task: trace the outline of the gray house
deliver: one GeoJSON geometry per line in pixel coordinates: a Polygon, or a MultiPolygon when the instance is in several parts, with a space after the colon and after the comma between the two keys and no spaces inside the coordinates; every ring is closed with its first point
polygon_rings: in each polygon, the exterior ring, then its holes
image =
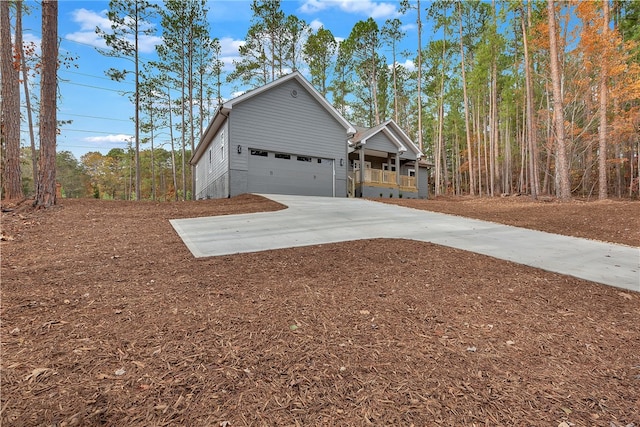
{"type": "Polygon", "coordinates": [[[411,175],[421,154],[415,145],[394,122],[387,122],[368,131],[357,131],[299,72],[295,72],[226,102],[218,107],[211,122],[205,131],[190,161],[194,171],[196,199],[230,197],[245,193],[307,195],[337,197],[356,196],[379,196],[380,191],[370,189],[382,185],[388,196],[389,189],[396,196],[403,192],[408,197],[426,197],[426,171],[424,171],[424,191],[417,191],[423,180],[411,175]],[[384,180],[377,182],[374,170],[385,168],[384,180]],[[356,168],[364,173],[355,173],[356,168]]]}

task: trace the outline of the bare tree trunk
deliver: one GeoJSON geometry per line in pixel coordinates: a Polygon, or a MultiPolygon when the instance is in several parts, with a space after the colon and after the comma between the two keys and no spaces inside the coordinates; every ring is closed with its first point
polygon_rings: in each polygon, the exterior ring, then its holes
{"type": "Polygon", "coordinates": [[[135,48],[134,57],[135,67],[135,142],[136,146],[135,153],[136,175],[136,200],[141,200],[141,176],[140,153],[140,140],[139,111],[140,107],[139,84],[139,38],[138,33],[139,29],[138,0],[135,0],[135,48]]]}
{"type": "Polygon", "coordinates": [[[151,159],[151,196],[152,200],[156,201],[156,175],[155,170],[154,147],[154,132],[153,109],[153,103],[152,103],[149,111],[150,115],[150,129],[151,159]]]}
{"type": "Polygon", "coordinates": [[[374,110],[374,117],[375,125],[381,124],[380,123],[379,104],[378,99],[377,84],[378,86],[377,77],[377,68],[376,53],[375,49],[376,48],[372,49],[371,64],[372,68],[371,79],[371,91],[374,110]]]}
{"type": "MultiPolygon", "coordinates": [[[[182,201],[186,200],[186,188],[187,190],[186,181],[186,134],[185,111],[185,70],[186,68],[184,55],[183,54],[181,65],[181,151],[182,155],[181,164],[182,168],[181,172],[182,178],[182,201]]],[[[182,52],[184,52],[184,40],[182,40],[182,52]]]]}
{"type": "Polygon", "coordinates": [[[473,164],[473,159],[469,118],[468,96],[467,91],[464,48],[462,26],[462,12],[461,3],[458,1],[459,21],[460,47],[461,53],[462,84],[463,86],[463,97],[465,117],[466,143],[468,156],[469,180],[470,180],[469,191],[469,195],[475,195],[475,186],[476,188],[473,164]]]}
{"type": "Polygon", "coordinates": [[[555,14],[555,0],[548,0],[548,14],[549,30],[551,75],[553,87],[553,110],[555,122],[556,146],[556,168],[559,186],[558,197],[562,200],[569,200],[571,197],[571,191],[569,177],[569,169],[567,160],[564,123],[563,103],[561,85],[561,74],[558,56],[557,32],[555,14]]]}
{"type": "MultiPolygon", "coordinates": [[[[396,52],[396,42],[395,39],[392,43],[393,68],[393,72],[392,76],[393,80],[394,105],[394,120],[399,126],[398,111],[398,104],[397,81],[397,75],[396,52]]],[[[323,96],[326,92],[323,88],[323,96]]],[[[323,84],[324,86],[324,79],[323,84]]]]}
{"type": "Polygon", "coordinates": [[[34,195],[35,194],[37,179],[37,156],[32,114],[29,88],[28,83],[28,72],[23,43],[22,38],[22,14],[23,0],[19,0],[16,4],[16,18],[15,41],[19,54],[19,59],[22,75],[23,90],[25,95],[27,119],[30,141],[32,168],[33,186],[34,195]]]}
{"type": "Polygon", "coordinates": [[[600,73],[600,97],[599,120],[599,131],[598,135],[599,145],[599,160],[598,164],[599,174],[599,199],[603,200],[608,198],[607,180],[607,107],[608,99],[607,76],[608,71],[607,66],[607,51],[606,46],[608,42],[609,24],[609,0],[603,0],[603,11],[602,44],[603,48],[600,73]]]}
{"type": "Polygon", "coordinates": [[[492,0],[492,17],[494,28],[492,31],[492,39],[491,90],[490,100],[491,104],[490,111],[490,148],[491,154],[490,163],[491,175],[490,179],[491,191],[491,196],[494,196],[501,191],[499,159],[499,128],[498,103],[497,99],[498,95],[497,83],[497,55],[495,41],[497,25],[496,8],[495,0],[492,0]]]}
{"type": "MultiPolygon", "coordinates": [[[[417,81],[418,121],[418,147],[421,151],[424,149],[423,144],[422,114],[422,43],[421,39],[422,35],[421,8],[420,0],[417,0],[417,14],[418,36],[418,61],[417,68],[418,66],[417,81]]],[[[418,172],[418,168],[416,168],[416,177],[418,172]]]]}
{"type": "Polygon", "coordinates": [[[537,148],[536,133],[534,111],[534,95],[532,74],[528,48],[528,37],[525,24],[524,9],[522,11],[521,24],[523,36],[523,40],[525,68],[526,102],[526,122],[527,138],[529,154],[529,174],[530,190],[532,199],[537,199],[539,191],[539,180],[537,172],[537,148]]]}
{"type": "Polygon", "coordinates": [[[9,2],[0,0],[0,69],[2,78],[1,89],[1,102],[0,139],[5,148],[3,175],[4,200],[19,199],[23,197],[20,161],[20,109],[19,76],[18,69],[15,65],[13,47],[11,39],[9,8],[9,2]]]}
{"type": "MultiPolygon", "coordinates": [[[[189,26],[188,74],[189,108],[190,132],[190,141],[191,155],[193,155],[195,148],[195,121],[193,112],[194,108],[193,88],[194,84],[193,73],[193,64],[194,60],[193,55],[193,40],[194,36],[193,31],[193,27],[189,26]]],[[[192,171],[195,166],[191,166],[189,175],[191,186],[190,184],[191,197],[192,199],[195,192],[195,182],[192,171]]]]}
{"type": "Polygon", "coordinates": [[[455,137],[454,152],[454,162],[453,167],[455,172],[454,175],[454,184],[455,188],[454,193],[456,195],[461,195],[462,179],[460,168],[460,161],[459,136],[457,130],[457,126],[454,121],[454,133],[455,137]]]}
{"type": "Polygon", "coordinates": [[[57,124],[57,90],[58,42],[58,0],[43,0],[42,5],[42,62],[40,108],[40,157],[38,179],[36,194],[35,206],[46,208],[52,206],[56,203],[56,146],[57,124]]]}
{"type": "Polygon", "coordinates": [[[173,132],[172,110],[171,101],[170,89],[171,88],[167,87],[168,100],[169,108],[169,128],[171,144],[172,173],[175,200],[178,201],[178,195],[177,178],[175,156],[175,148],[173,132]]]}

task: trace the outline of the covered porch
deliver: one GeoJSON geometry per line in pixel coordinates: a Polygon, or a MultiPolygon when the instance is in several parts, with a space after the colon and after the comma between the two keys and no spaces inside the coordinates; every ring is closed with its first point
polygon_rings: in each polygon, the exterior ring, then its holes
{"type": "Polygon", "coordinates": [[[427,183],[423,181],[422,175],[426,178],[426,174],[421,174],[419,160],[423,154],[411,140],[397,125],[392,119],[369,129],[361,129],[349,140],[348,159],[348,192],[350,197],[427,198],[427,183]]]}
{"type": "Polygon", "coordinates": [[[387,153],[363,148],[350,154],[349,159],[349,197],[375,197],[418,198],[418,185],[416,177],[415,162],[402,159],[399,153],[387,153]],[[360,153],[364,153],[364,159],[360,158],[360,153]]]}

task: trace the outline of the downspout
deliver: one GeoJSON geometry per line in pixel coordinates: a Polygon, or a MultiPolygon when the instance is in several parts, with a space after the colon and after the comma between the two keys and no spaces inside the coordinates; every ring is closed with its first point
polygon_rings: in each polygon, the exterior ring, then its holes
{"type": "MultiPolygon", "coordinates": [[[[420,156],[416,155],[415,166],[415,180],[416,192],[419,199],[419,178],[420,166],[419,164],[420,156]]],[[[428,179],[428,172],[427,174],[427,181],[428,179]]],[[[428,180],[427,182],[427,189],[428,187],[428,180]]],[[[428,199],[428,194],[427,197],[428,199]]]]}
{"type": "Polygon", "coordinates": [[[359,155],[360,167],[360,176],[361,198],[363,195],[364,184],[365,178],[365,159],[364,146],[365,142],[363,141],[360,145],[359,155]]]}
{"type": "Polygon", "coordinates": [[[220,114],[226,119],[222,125],[222,129],[224,132],[226,141],[225,142],[225,150],[227,153],[227,176],[226,178],[227,198],[231,197],[231,159],[231,140],[230,113],[225,114],[222,108],[220,108],[220,114]]]}

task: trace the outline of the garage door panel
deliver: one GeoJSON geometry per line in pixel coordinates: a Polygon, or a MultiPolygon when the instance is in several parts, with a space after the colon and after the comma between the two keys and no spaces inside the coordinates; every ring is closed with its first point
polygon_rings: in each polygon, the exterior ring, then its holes
{"type": "Polygon", "coordinates": [[[276,158],[276,153],[269,152],[267,156],[254,155],[250,154],[249,163],[249,191],[256,193],[267,193],[301,195],[333,196],[333,161],[329,159],[320,159],[308,156],[287,155],[290,158],[276,158]],[[309,161],[298,160],[298,156],[302,158],[309,161]]]}

